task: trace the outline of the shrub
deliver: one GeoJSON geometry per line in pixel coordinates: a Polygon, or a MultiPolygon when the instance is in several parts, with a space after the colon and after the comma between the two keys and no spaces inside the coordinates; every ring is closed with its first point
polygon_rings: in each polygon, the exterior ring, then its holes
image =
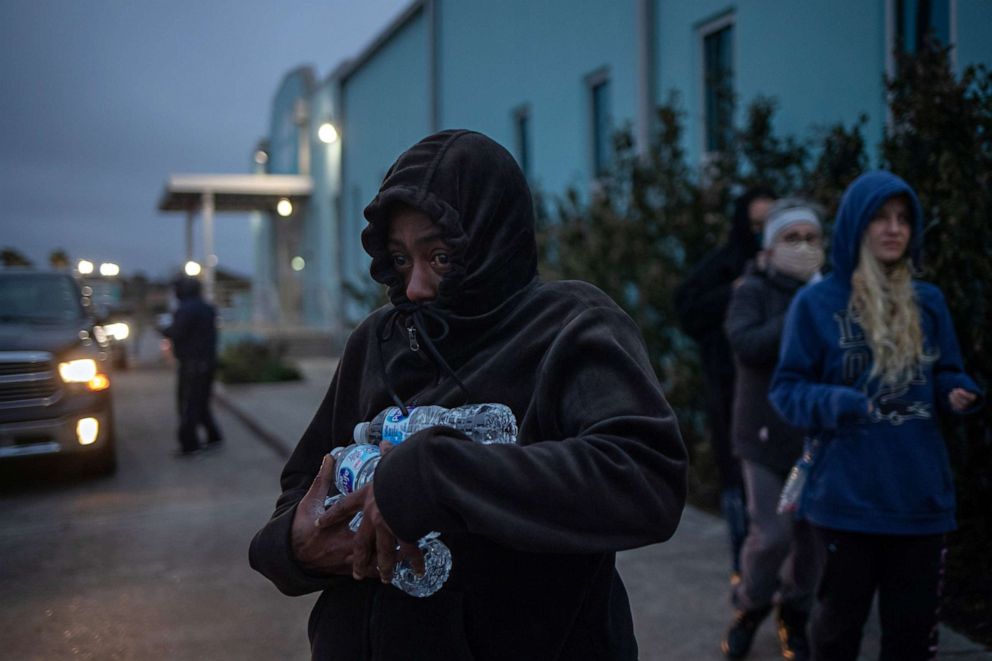
{"type": "Polygon", "coordinates": [[[219,361],[219,377],[221,381],[232,384],[243,383],[276,382],[299,380],[303,377],[298,369],[284,360],[285,347],[275,343],[258,339],[243,339],[228,345],[223,349],[219,361]]]}

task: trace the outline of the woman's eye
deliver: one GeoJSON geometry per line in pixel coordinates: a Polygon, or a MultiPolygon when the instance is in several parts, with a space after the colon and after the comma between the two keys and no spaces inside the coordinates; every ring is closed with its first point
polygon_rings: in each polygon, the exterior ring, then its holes
{"type": "Polygon", "coordinates": [[[450,261],[449,255],[445,253],[439,253],[434,255],[433,260],[439,265],[445,266],[449,265],[450,261]]]}
{"type": "Polygon", "coordinates": [[[397,268],[403,268],[408,264],[408,260],[406,256],[401,254],[393,254],[392,257],[393,265],[397,268]]]}

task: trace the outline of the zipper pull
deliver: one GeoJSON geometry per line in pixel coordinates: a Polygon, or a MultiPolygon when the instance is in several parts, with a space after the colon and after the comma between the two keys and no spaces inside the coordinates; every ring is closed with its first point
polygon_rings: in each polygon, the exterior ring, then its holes
{"type": "Polygon", "coordinates": [[[407,329],[410,348],[413,352],[419,351],[420,347],[416,337],[416,328],[411,324],[407,329]]]}

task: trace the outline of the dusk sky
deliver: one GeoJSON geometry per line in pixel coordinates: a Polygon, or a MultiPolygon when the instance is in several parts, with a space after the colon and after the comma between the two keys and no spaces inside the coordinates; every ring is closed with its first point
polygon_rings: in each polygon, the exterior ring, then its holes
{"type": "MultiPolygon", "coordinates": [[[[248,173],[256,142],[267,134],[273,97],[284,74],[303,64],[313,65],[320,80],[345,59],[356,55],[409,4],[409,0],[324,0],[320,2],[257,0],[4,0],[0,5],[0,119],[0,246],[17,248],[40,266],[47,266],[50,251],[64,248],[73,260],[116,261],[127,276],[141,270],[151,277],[171,276],[184,260],[184,214],[157,212],[157,204],[169,173],[248,173]]],[[[247,215],[217,214],[215,247],[220,267],[250,276],[253,264],[247,215]]],[[[196,234],[198,256],[200,227],[197,221],[196,234]]]]}

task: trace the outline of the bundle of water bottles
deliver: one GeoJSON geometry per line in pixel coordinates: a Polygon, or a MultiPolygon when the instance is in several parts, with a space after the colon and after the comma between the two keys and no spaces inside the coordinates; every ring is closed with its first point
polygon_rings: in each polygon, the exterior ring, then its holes
{"type": "MultiPolygon", "coordinates": [[[[381,456],[378,443],[382,441],[398,444],[420,430],[439,425],[453,428],[463,433],[473,441],[482,444],[517,443],[517,425],[512,411],[503,404],[486,403],[467,405],[450,409],[437,406],[408,407],[408,415],[404,416],[399,406],[385,409],[368,422],[359,423],[354,430],[354,445],[334,448],[330,453],[335,462],[335,484],[339,493],[325,499],[325,507],[330,507],[345,495],[355,491],[371,481],[381,456]]],[[[434,531],[417,541],[423,555],[425,572],[417,575],[408,559],[401,559],[395,567],[392,582],[394,586],[415,597],[427,597],[439,590],[449,576],[451,565],[451,552],[434,531]]],[[[359,511],[349,524],[351,530],[357,531],[363,517],[359,511]]]]}

